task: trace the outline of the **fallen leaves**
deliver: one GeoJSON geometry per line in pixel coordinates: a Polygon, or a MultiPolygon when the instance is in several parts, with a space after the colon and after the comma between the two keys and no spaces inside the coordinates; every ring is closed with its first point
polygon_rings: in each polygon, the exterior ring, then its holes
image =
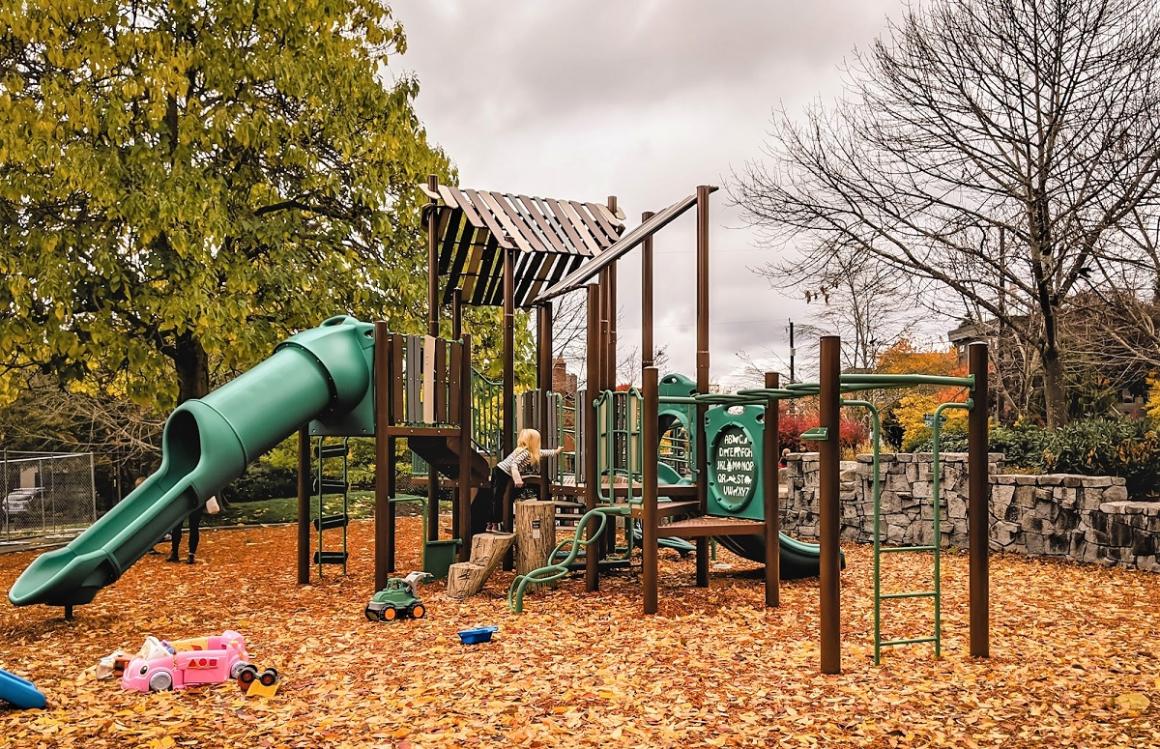
{"type": "MultiPolygon", "coordinates": [[[[992,660],[977,661],[967,657],[966,559],[947,553],[944,566],[944,658],[935,661],[928,646],[889,650],[881,667],[872,665],[869,548],[849,545],[842,592],[844,674],[819,675],[816,581],[785,583],[781,609],[764,610],[755,565],[720,552],[732,570],[715,573],[710,589],[693,588],[693,564],[663,553],[660,617],[641,617],[639,579],[630,571],[603,578],[600,592],[586,594],[581,579],[529,595],[524,616],[508,615],[503,598],[511,573],[497,573],[482,595],[459,603],[445,597],[439,584],[421,591],[430,612],[426,620],[388,624],[365,621],[362,611],[371,591],[372,524],[358,521],[351,526],[352,575],[342,578],[332,569],[308,587],[294,585],[293,527],[206,531],[195,568],[146,557],[69,624],[53,609],[0,607],[0,666],[35,679],[51,700],[49,711],[0,711],[0,734],[14,746],[157,747],[391,747],[399,749],[446,746],[657,746],[916,747],[1160,746],[1154,702],[1160,695],[1160,623],[1153,614],[1160,602],[1160,575],[996,557],[992,563],[992,660]],[[242,630],[257,664],[279,668],[286,680],[274,700],[247,700],[230,684],[152,695],[121,692],[115,682],[92,679],[96,660],[118,647],[135,648],[148,633],[168,637],[202,635],[228,628],[242,630]],[[495,642],[475,648],[459,645],[455,630],[486,623],[500,626],[495,642]]],[[[929,605],[898,605],[882,609],[888,636],[913,636],[931,626],[929,605]]],[[[894,559],[884,577],[894,589],[911,589],[930,579],[929,557],[894,559]]],[[[401,519],[400,570],[418,565],[418,519],[401,519]]],[[[9,585],[32,555],[0,555],[0,589],[9,585]]]]}

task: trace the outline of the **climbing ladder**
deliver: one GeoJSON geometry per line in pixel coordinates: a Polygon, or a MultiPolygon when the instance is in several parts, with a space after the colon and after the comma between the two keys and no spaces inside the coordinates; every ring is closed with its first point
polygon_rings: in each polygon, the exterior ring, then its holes
{"type": "Polygon", "coordinates": [[[313,489],[317,504],[317,512],[313,522],[317,535],[317,547],[313,559],[318,568],[318,573],[321,578],[325,564],[342,564],[343,575],[347,574],[349,509],[349,438],[343,438],[338,442],[326,444],[326,437],[318,437],[315,442],[315,473],[313,489]],[[324,546],[324,531],[341,529],[341,550],[327,550],[324,546]],[[341,512],[327,514],[327,495],[341,497],[341,512]],[[334,464],[335,460],[339,461],[340,471],[327,473],[327,466],[334,464]]]}
{"type": "Polygon", "coordinates": [[[881,539],[880,415],[876,407],[868,401],[844,400],[843,405],[864,407],[870,412],[872,427],[872,489],[874,530],[873,539],[874,655],[875,663],[880,664],[882,648],[914,644],[933,643],[935,658],[941,657],[941,551],[942,545],[941,522],[941,470],[940,437],[944,411],[951,409],[970,410],[973,402],[969,399],[965,402],[951,402],[940,404],[928,420],[932,433],[931,501],[932,515],[932,543],[928,545],[882,547],[881,539]],[[883,640],[881,633],[881,605],[884,600],[930,598],[934,605],[932,635],[888,640],[883,640]],[[890,554],[931,552],[933,559],[932,586],[929,590],[883,593],[881,589],[881,561],[883,555],[890,554]]]}

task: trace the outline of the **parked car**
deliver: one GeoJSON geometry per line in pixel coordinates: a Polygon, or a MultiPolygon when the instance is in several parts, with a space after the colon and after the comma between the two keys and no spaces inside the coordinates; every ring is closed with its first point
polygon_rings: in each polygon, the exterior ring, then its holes
{"type": "Polygon", "coordinates": [[[26,487],[12,490],[6,496],[0,506],[0,527],[6,527],[11,519],[32,514],[34,502],[43,496],[43,487],[26,487]]]}
{"type": "Polygon", "coordinates": [[[182,689],[191,685],[218,683],[237,678],[248,664],[249,658],[245,648],[244,638],[240,633],[227,630],[222,634],[199,639],[164,643],[173,651],[149,658],[135,657],[125,669],[122,676],[122,689],[145,692],[182,689]]]}

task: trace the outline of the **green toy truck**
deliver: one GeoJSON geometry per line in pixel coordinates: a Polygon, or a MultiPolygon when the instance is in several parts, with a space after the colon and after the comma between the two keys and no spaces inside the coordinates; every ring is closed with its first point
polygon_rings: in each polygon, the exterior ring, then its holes
{"type": "Polygon", "coordinates": [[[392,621],[402,618],[421,619],[425,617],[426,609],[416,592],[418,584],[428,579],[434,579],[431,574],[424,572],[412,572],[404,578],[390,578],[385,587],[373,596],[363,612],[369,621],[392,621]]]}

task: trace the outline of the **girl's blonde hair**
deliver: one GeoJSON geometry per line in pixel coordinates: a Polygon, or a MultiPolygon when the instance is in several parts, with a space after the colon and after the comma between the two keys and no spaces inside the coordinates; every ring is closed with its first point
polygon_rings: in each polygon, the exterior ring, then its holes
{"type": "Polygon", "coordinates": [[[540,461],[541,435],[536,429],[527,428],[520,431],[518,436],[517,447],[526,449],[534,465],[538,465],[540,461]]]}

